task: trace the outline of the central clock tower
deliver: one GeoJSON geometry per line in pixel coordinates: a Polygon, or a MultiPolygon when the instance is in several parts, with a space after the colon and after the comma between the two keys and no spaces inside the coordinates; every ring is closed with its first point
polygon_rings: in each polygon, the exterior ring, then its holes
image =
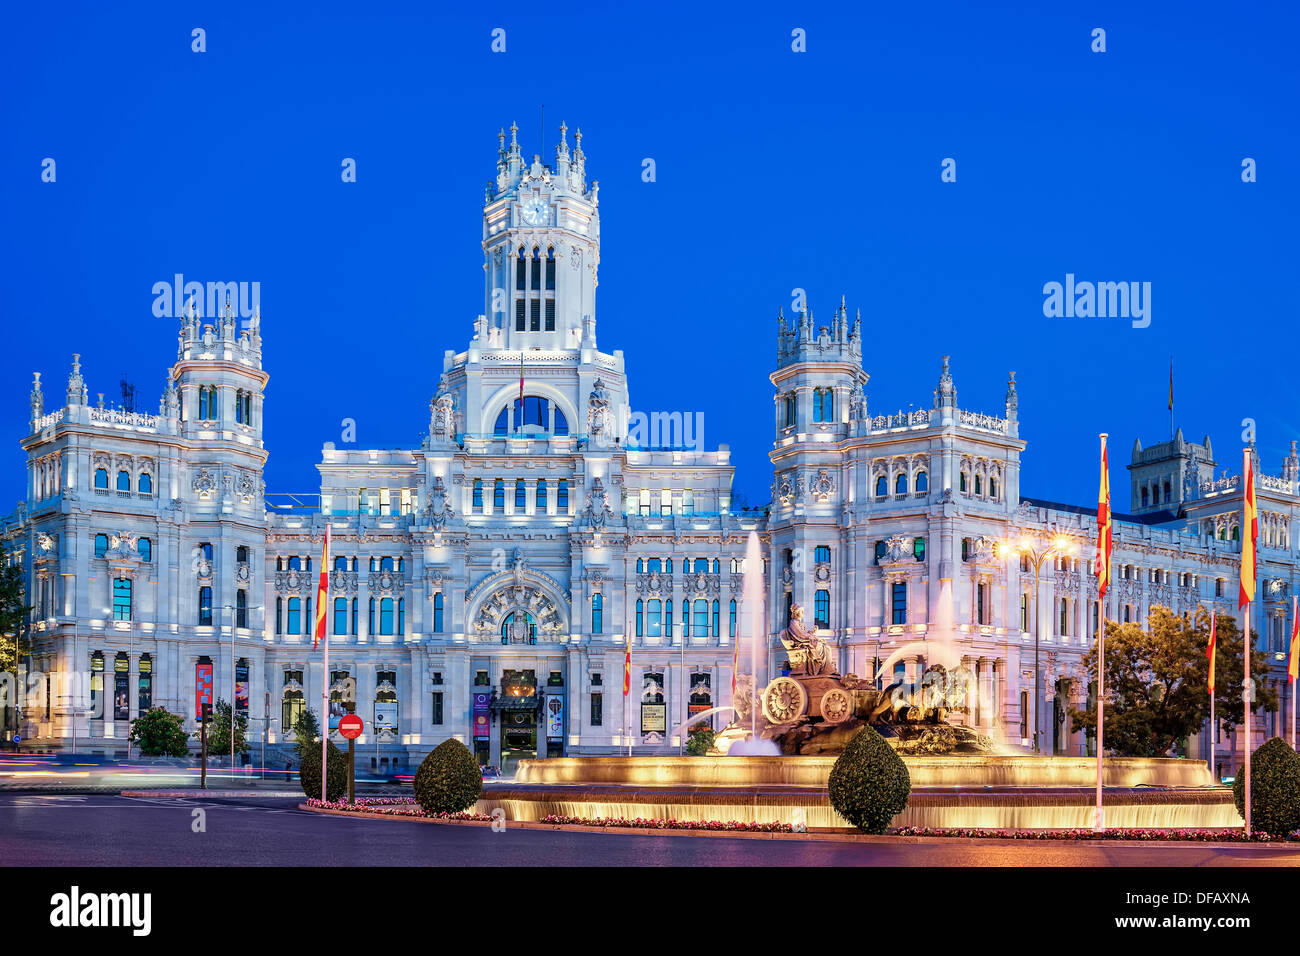
{"type": "Polygon", "coordinates": [[[587,185],[580,129],[572,153],[567,142],[567,127],[562,125],[553,166],[544,165],[538,153],[526,164],[517,141],[518,126],[511,124],[509,145],[500,131],[496,180],[487,187],[483,217],[483,247],[485,255],[485,312],[493,339],[508,349],[573,349],[595,347],[595,294],[599,256],[598,182],[587,185]]]}

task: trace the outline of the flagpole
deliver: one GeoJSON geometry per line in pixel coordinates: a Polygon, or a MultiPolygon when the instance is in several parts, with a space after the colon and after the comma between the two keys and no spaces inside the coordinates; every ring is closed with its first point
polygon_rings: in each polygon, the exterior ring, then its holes
{"type": "Polygon", "coordinates": [[[1245,605],[1244,624],[1244,674],[1243,687],[1244,709],[1244,743],[1245,747],[1244,770],[1245,774],[1244,793],[1244,804],[1245,834],[1251,836],[1251,710],[1250,661],[1251,655],[1250,632],[1250,602],[1245,605]]]}
{"type": "Polygon", "coordinates": [[[1250,635],[1250,616],[1257,574],[1256,563],[1256,544],[1257,520],[1254,485],[1252,450],[1248,447],[1243,450],[1243,517],[1241,566],[1243,570],[1242,576],[1243,620],[1243,648],[1244,768],[1244,811],[1245,833],[1248,838],[1251,834],[1251,706],[1253,694],[1250,673],[1252,650],[1250,635]],[[1249,592],[1245,588],[1246,548],[1250,548],[1250,577],[1249,592]]]}
{"type": "Polygon", "coordinates": [[[1094,831],[1099,832],[1104,828],[1103,789],[1104,725],[1104,641],[1105,625],[1104,600],[1109,582],[1112,544],[1112,519],[1111,515],[1107,443],[1108,433],[1100,433],[1101,461],[1097,520],[1098,526],[1097,552],[1095,560],[1098,589],[1096,650],[1097,649],[1097,724],[1096,741],[1097,757],[1094,831]]]}
{"type": "Polygon", "coordinates": [[[1296,684],[1300,654],[1300,595],[1293,595],[1292,631],[1289,649],[1288,674],[1290,684],[1291,708],[1290,736],[1292,750],[1296,748],[1296,684]]]}
{"type": "Polygon", "coordinates": [[[327,516],[317,597],[315,632],[324,640],[322,687],[322,733],[321,802],[328,802],[327,775],[328,746],[329,740],[329,637],[328,628],[324,626],[326,607],[328,603],[328,570],[330,535],[330,524],[327,516]]]}
{"type": "Polygon", "coordinates": [[[1104,602],[1099,597],[1098,604],[1098,628],[1096,642],[1098,651],[1097,672],[1097,757],[1095,831],[1101,831],[1104,827],[1104,815],[1102,799],[1103,789],[1103,759],[1104,747],[1103,742],[1104,720],[1104,629],[1105,625],[1104,602]]]}

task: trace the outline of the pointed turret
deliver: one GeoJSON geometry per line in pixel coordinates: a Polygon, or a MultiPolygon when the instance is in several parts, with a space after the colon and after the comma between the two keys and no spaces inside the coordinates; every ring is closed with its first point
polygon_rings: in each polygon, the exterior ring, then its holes
{"type": "Polygon", "coordinates": [[[67,406],[85,406],[88,402],[88,392],[85,382],[81,373],[80,358],[79,354],[74,353],[71,373],[69,375],[67,387],[67,406]]]}

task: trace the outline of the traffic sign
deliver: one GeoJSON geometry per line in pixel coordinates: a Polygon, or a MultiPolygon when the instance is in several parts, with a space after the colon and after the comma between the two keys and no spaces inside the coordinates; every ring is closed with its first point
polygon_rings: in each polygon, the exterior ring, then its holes
{"type": "Polygon", "coordinates": [[[343,737],[350,740],[359,737],[363,731],[363,721],[361,717],[355,714],[348,714],[339,719],[338,730],[343,737]]]}
{"type": "Polygon", "coordinates": [[[15,745],[21,743],[22,739],[20,735],[14,735],[12,739],[15,745]]]}

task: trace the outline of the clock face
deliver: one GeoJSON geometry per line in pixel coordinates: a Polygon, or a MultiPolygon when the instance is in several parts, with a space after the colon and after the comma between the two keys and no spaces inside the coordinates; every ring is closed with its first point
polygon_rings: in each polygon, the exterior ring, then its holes
{"type": "Polygon", "coordinates": [[[541,199],[533,199],[524,204],[523,211],[523,218],[526,223],[530,225],[541,225],[549,219],[547,206],[541,199]]]}

